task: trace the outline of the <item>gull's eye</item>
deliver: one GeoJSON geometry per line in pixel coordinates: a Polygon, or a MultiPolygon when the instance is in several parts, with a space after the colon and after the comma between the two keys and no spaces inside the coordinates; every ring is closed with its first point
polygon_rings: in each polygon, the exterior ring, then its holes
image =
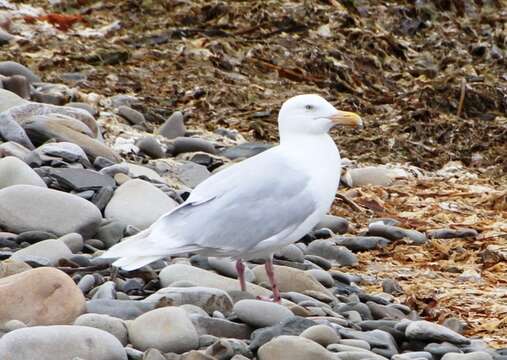
{"type": "Polygon", "coordinates": [[[314,108],[314,106],[313,105],[309,105],[309,104],[305,106],[305,109],[308,110],[313,110],[314,108]]]}

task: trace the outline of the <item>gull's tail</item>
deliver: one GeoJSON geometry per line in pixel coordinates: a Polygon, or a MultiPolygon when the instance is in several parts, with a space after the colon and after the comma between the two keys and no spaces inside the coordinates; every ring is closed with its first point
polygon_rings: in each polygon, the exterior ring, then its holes
{"type": "Polygon", "coordinates": [[[197,250],[200,249],[194,245],[163,249],[155,245],[157,243],[152,237],[152,227],[151,227],[125,239],[112,247],[99,257],[104,258],[119,258],[112,265],[127,271],[138,269],[155,261],[171,255],[176,255],[197,250]]]}

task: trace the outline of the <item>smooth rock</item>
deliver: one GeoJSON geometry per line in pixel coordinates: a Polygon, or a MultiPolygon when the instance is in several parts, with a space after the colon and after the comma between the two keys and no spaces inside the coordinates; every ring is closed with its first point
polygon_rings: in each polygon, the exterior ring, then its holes
{"type": "Polygon", "coordinates": [[[38,326],[20,329],[11,332],[3,336],[0,340],[0,352],[3,360],[25,360],[29,359],[46,360],[92,359],[95,360],[127,360],[127,355],[121,343],[112,335],[104,331],[90,327],[84,326],[77,326],[59,325],[57,326],[38,326]]]}
{"type": "Polygon", "coordinates": [[[102,217],[100,211],[91,203],[77,196],[54,190],[28,185],[16,185],[0,190],[0,223],[6,229],[15,233],[33,230],[41,230],[54,233],[59,236],[74,232],[80,233],[85,238],[89,238],[96,232],[102,217]],[[43,218],[40,214],[44,214],[43,218]]]}
{"type": "Polygon", "coordinates": [[[127,169],[131,176],[131,177],[136,178],[136,177],[145,176],[149,179],[151,180],[155,180],[160,182],[164,182],[163,178],[154,170],[150,168],[136,164],[131,163],[127,163],[127,169]]]}
{"type": "Polygon", "coordinates": [[[159,130],[159,134],[163,136],[168,139],[172,139],[184,136],[186,131],[184,123],[184,119],[183,115],[180,111],[176,111],[166,120],[159,130]]]}
{"type": "Polygon", "coordinates": [[[364,341],[365,340],[349,339],[343,339],[339,340],[339,342],[340,344],[363,349],[368,350],[372,349],[371,348],[368,342],[364,341]]]}
{"type": "Polygon", "coordinates": [[[26,104],[27,102],[26,100],[22,98],[18,95],[10,91],[0,88],[0,113],[9,109],[10,108],[20,105],[26,104]]]}
{"type": "Polygon", "coordinates": [[[328,360],[336,360],[335,356],[320,345],[313,341],[302,337],[282,335],[261,346],[258,352],[258,360],[271,360],[275,359],[280,360],[307,360],[311,359],[328,360]]]}
{"type": "MultiPolygon", "coordinates": [[[[319,283],[314,277],[302,270],[297,269],[284,266],[274,266],[275,277],[278,285],[281,292],[288,292],[292,291],[297,292],[302,292],[311,290],[330,295],[329,290],[319,283]]],[[[258,283],[269,283],[269,280],[265,271],[265,267],[262,265],[254,267],[253,271],[256,277],[258,283]]]]}
{"type": "Polygon", "coordinates": [[[327,271],[316,269],[310,269],[312,270],[307,270],[306,273],[309,274],[313,277],[323,285],[328,288],[330,288],[334,286],[334,281],[332,277],[327,271]]]}
{"type": "Polygon", "coordinates": [[[315,240],[310,243],[306,251],[306,254],[319,256],[333,261],[342,266],[355,266],[358,262],[357,257],[348,249],[342,246],[335,245],[332,241],[326,240],[315,240]]]}
{"type": "Polygon", "coordinates": [[[54,158],[60,158],[64,161],[70,163],[75,163],[75,162],[83,164],[83,166],[87,167],[91,167],[91,164],[86,154],[83,149],[79,146],[73,143],[67,142],[59,142],[57,143],[46,143],[38,147],[35,151],[42,156],[54,158]]]}
{"type": "Polygon", "coordinates": [[[69,259],[73,255],[71,250],[63,242],[59,240],[50,239],[48,240],[44,240],[21,249],[15,252],[11,257],[12,260],[19,261],[26,261],[34,257],[41,257],[47,259],[52,266],[56,265],[60,259],[69,259]]]}
{"type": "Polygon", "coordinates": [[[340,340],[340,338],[336,331],[330,326],[326,325],[315,325],[303,331],[300,336],[316,342],[317,343],[325,347],[331,344],[338,343],[340,340]]]}
{"type": "MultiPolygon", "coordinates": [[[[208,287],[220,289],[226,291],[226,292],[239,290],[239,285],[237,280],[222,276],[199,268],[184,264],[173,264],[166,267],[160,272],[159,277],[162,286],[167,287],[176,281],[184,280],[189,281],[198,286],[208,287]]],[[[256,296],[271,296],[271,291],[257,285],[247,283],[247,291],[256,296]]]]}
{"type": "Polygon", "coordinates": [[[467,344],[471,341],[459,334],[443,326],[437,324],[422,320],[419,321],[414,321],[409,324],[405,330],[405,334],[407,338],[417,340],[430,341],[449,342],[455,344],[467,344]]]}
{"type": "Polygon", "coordinates": [[[333,233],[338,234],[343,234],[347,232],[349,228],[349,222],[344,218],[332,215],[325,215],[323,219],[314,227],[314,230],[324,229],[322,228],[330,229],[333,233]]]}
{"type": "Polygon", "coordinates": [[[118,114],[122,117],[126,119],[130,124],[137,125],[142,124],[145,122],[145,118],[143,114],[138,111],[131,108],[123,105],[118,108],[118,114]]]}
{"type": "Polygon", "coordinates": [[[441,360],[493,360],[493,357],[488,353],[484,351],[474,351],[476,352],[465,353],[467,354],[453,353],[448,353],[443,356],[441,360]]]}
{"type": "Polygon", "coordinates": [[[393,241],[399,240],[404,238],[408,238],[417,244],[422,244],[427,240],[425,235],[417,231],[408,229],[404,229],[396,226],[387,225],[378,222],[369,224],[368,229],[367,236],[378,236],[386,238],[393,241]]]}
{"type": "Polygon", "coordinates": [[[350,237],[335,237],[334,240],[338,245],[344,246],[350,250],[356,252],[363,251],[367,251],[383,247],[391,242],[387,239],[382,237],[376,236],[354,236],[350,237]]]}
{"type": "Polygon", "coordinates": [[[107,281],[102,284],[94,289],[92,290],[93,295],[92,300],[101,299],[116,299],[116,284],[112,281],[107,281]]]}
{"type": "Polygon", "coordinates": [[[23,272],[0,279],[0,299],[2,299],[2,306],[0,306],[0,324],[13,319],[22,321],[29,326],[40,325],[67,324],[72,323],[84,310],[85,300],[81,291],[70,277],[61,271],[53,268],[44,267],[23,272]]]}
{"type": "Polygon", "coordinates": [[[13,61],[0,61],[0,74],[7,76],[17,75],[21,75],[31,82],[39,82],[42,80],[38,76],[33,73],[30,69],[23,65],[13,61]]]}
{"type": "Polygon", "coordinates": [[[294,314],[287,308],[279,304],[258,300],[252,300],[244,299],[246,300],[241,300],[234,304],[233,312],[244,322],[256,328],[272,326],[286,320],[294,317],[294,314]]]}
{"type": "Polygon", "coordinates": [[[9,320],[2,325],[0,330],[4,330],[7,332],[13,331],[18,329],[28,327],[22,321],[16,320],[9,320]]]}
{"type": "Polygon", "coordinates": [[[151,136],[147,136],[140,139],[136,144],[140,150],[140,151],[154,159],[157,159],[165,157],[165,153],[160,144],[155,137],[151,136]]]}
{"type": "Polygon", "coordinates": [[[89,313],[104,314],[125,320],[129,320],[134,319],[145,313],[154,309],[155,305],[150,303],[133,300],[100,299],[95,300],[90,300],[86,302],[86,312],[89,313]]]}
{"type": "Polygon", "coordinates": [[[95,283],[95,278],[94,276],[90,274],[85,274],[79,281],[77,285],[85,295],[87,293],[94,287],[95,283]]]}
{"type": "Polygon", "coordinates": [[[191,304],[200,307],[210,315],[215,311],[219,311],[224,314],[228,315],[232,311],[233,307],[232,299],[225,291],[209,287],[196,286],[194,287],[166,287],[162,288],[155,293],[147,297],[144,301],[154,303],[162,301],[164,304],[172,306],[179,306],[185,304],[191,304]]]}
{"type": "Polygon", "coordinates": [[[24,105],[19,105],[10,108],[0,113],[0,138],[6,141],[11,141],[16,143],[28,149],[34,149],[34,145],[25,130],[16,120],[10,113],[10,111],[18,108],[24,105]]]}
{"type": "Polygon", "coordinates": [[[424,347],[424,351],[428,352],[432,354],[434,358],[438,359],[447,353],[462,353],[462,351],[455,345],[447,342],[444,342],[440,343],[431,343],[427,345],[424,347]]]}
{"type": "Polygon", "coordinates": [[[371,347],[372,352],[388,358],[392,357],[394,355],[399,353],[398,347],[396,342],[391,334],[385,331],[381,330],[364,331],[360,331],[344,328],[340,328],[339,332],[342,338],[351,339],[363,340],[369,343],[371,347]]]}
{"type": "Polygon", "coordinates": [[[375,167],[371,166],[360,168],[350,169],[346,171],[345,175],[342,176],[342,181],[350,187],[353,187],[369,185],[388,186],[392,184],[398,173],[394,169],[390,169],[383,167],[375,167]]]}
{"type": "Polygon", "coordinates": [[[20,159],[25,159],[30,154],[30,150],[22,145],[12,141],[8,141],[6,142],[0,143],[0,156],[13,156],[20,159]]]}
{"type": "Polygon", "coordinates": [[[182,153],[193,152],[198,152],[200,151],[212,154],[215,154],[216,152],[215,146],[210,142],[204,139],[194,138],[179,137],[174,140],[174,148],[173,152],[175,156],[182,153]]]}
{"type": "Polygon", "coordinates": [[[304,262],[304,255],[302,250],[298,248],[295,244],[289,244],[289,245],[281,249],[274,254],[275,257],[278,258],[284,259],[290,261],[302,263],[304,262]]]}
{"type": "Polygon", "coordinates": [[[140,316],[128,325],[129,333],[129,338],[132,344],[136,349],[145,350],[152,347],[164,352],[168,352],[183,353],[187,351],[193,350],[198,347],[198,334],[194,326],[185,311],[177,307],[169,306],[153,310],[140,316]]]}
{"type": "Polygon", "coordinates": [[[30,185],[42,187],[47,187],[46,183],[41,178],[36,172],[20,159],[12,156],[8,156],[0,159],[0,189],[14,185],[30,185]]]}
{"type": "Polygon", "coordinates": [[[399,354],[392,356],[391,360],[412,360],[421,359],[432,360],[433,358],[431,353],[424,351],[416,351],[412,352],[407,352],[400,354],[399,354]]]}
{"type": "Polygon", "coordinates": [[[185,185],[191,188],[195,188],[199,184],[212,175],[205,166],[194,163],[190,161],[182,161],[180,165],[175,170],[175,175],[179,181],[180,181],[185,185]]]}
{"type": "Polygon", "coordinates": [[[62,242],[70,249],[72,253],[77,253],[81,251],[82,251],[84,244],[83,238],[81,234],[75,233],[69,233],[57,239],[57,240],[62,242]]]}
{"type": "Polygon", "coordinates": [[[382,287],[384,292],[389,294],[398,295],[399,295],[403,294],[403,290],[401,286],[396,280],[392,279],[384,279],[382,282],[382,287]]]}
{"type": "Polygon", "coordinates": [[[128,334],[127,327],[124,321],[120,319],[112,317],[108,315],[100,314],[83,314],[74,321],[74,325],[82,326],[86,326],[103,330],[109,333],[117,338],[124,347],[128,344],[128,334]]]}
{"type": "Polygon", "coordinates": [[[170,211],[178,205],[176,202],[150,183],[139,179],[132,179],[117,188],[112,198],[106,207],[105,212],[105,217],[117,220],[125,224],[134,226],[140,229],[146,229],[162,215],[170,211]]]}

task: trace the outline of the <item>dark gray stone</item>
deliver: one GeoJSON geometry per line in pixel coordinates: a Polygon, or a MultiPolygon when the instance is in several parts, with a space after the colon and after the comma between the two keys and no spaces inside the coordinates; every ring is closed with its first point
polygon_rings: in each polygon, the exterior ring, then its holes
{"type": "Polygon", "coordinates": [[[206,140],[197,138],[191,138],[179,137],[174,140],[174,154],[175,156],[182,153],[193,152],[198,152],[200,151],[208,153],[215,154],[216,152],[215,146],[210,142],[206,140]]]}
{"type": "Polygon", "coordinates": [[[324,270],[329,270],[333,267],[332,266],[331,262],[324,258],[316,255],[305,255],[304,258],[305,260],[310,262],[318,266],[324,270]]]}
{"type": "Polygon", "coordinates": [[[424,351],[426,351],[430,353],[437,359],[438,359],[447,353],[453,352],[454,353],[462,353],[462,351],[455,345],[448,342],[443,342],[441,343],[430,343],[424,347],[424,351]]]}
{"type": "Polygon", "coordinates": [[[123,238],[126,225],[119,221],[113,220],[106,220],[99,228],[95,237],[103,242],[108,249],[117,243],[123,238]]]}
{"type": "Polygon", "coordinates": [[[478,236],[478,232],[474,229],[468,228],[455,229],[443,228],[439,229],[431,230],[427,232],[428,237],[434,239],[440,239],[463,238],[468,238],[466,237],[474,238],[478,236]]]}
{"type": "Polygon", "coordinates": [[[26,231],[21,233],[17,236],[16,241],[19,244],[26,242],[32,244],[45,240],[50,239],[56,239],[57,237],[56,235],[50,232],[34,230],[30,231],[26,231]]]}
{"type": "Polygon", "coordinates": [[[256,155],[274,146],[270,144],[256,143],[247,143],[241,144],[236,146],[227,148],[219,152],[219,154],[232,160],[243,158],[248,158],[256,155]]]}
{"type": "Polygon", "coordinates": [[[130,124],[135,125],[143,124],[145,122],[145,118],[143,114],[138,111],[131,108],[127,106],[120,106],[118,109],[118,114],[122,117],[129,121],[130,124]]]}
{"type": "Polygon", "coordinates": [[[189,161],[184,161],[181,165],[177,167],[176,172],[176,176],[182,183],[191,188],[195,188],[197,185],[212,175],[205,166],[197,164],[193,162],[189,161]]]}
{"type": "Polygon", "coordinates": [[[406,328],[405,333],[407,338],[411,339],[427,341],[445,341],[450,342],[456,344],[469,344],[470,340],[459,334],[441,325],[422,320],[410,322],[406,328]]]}
{"type": "Polygon", "coordinates": [[[12,61],[0,61],[0,74],[6,76],[21,75],[25,77],[29,82],[39,82],[42,80],[38,76],[33,73],[30,69],[23,65],[12,61]]]}
{"type": "Polygon", "coordinates": [[[361,316],[363,320],[373,320],[373,317],[371,312],[369,308],[366,304],[358,302],[359,303],[354,303],[340,304],[334,307],[333,310],[340,314],[345,312],[352,311],[357,311],[361,316]]]}
{"type": "Polygon", "coordinates": [[[96,190],[104,187],[108,187],[112,188],[116,186],[114,179],[111,177],[91,170],[72,168],[51,168],[48,175],[55,179],[62,187],[64,189],[68,191],[72,190],[77,191],[96,190]]]}
{"type": "Polygon", "coordinates": [[[374,319],[385,319],[400,320],[406,318],[406,315],[401,311],[395,308],[391,308],[385,305],[378,304],[368,300],[367,304],[369,308],[374,319]]]}
{"type": "Polygon", "coordinates": [[[327,240],[315,240],[310,243],[305,253],[311,255],[315,255],[323,257],[327,259],[335,261],[338,265],[345,266],[352,266],[357,264],[358,262],[356,255],[354,254],[348,249],[342,246],[338,246],[334,244],[334,242],[327,240]]]}
{"type": "Polygon", "coordinates": [[[382,287],[384,292],[390,294],[396,295],[400,295],[403,294],[403,290],[398,282],[393,279],[384,279],[382,282],[382,287]]]}
{"type": "Polygon", "coordinates": [[[325,215],[323,219],[313,228],[317,230],[324,228],[330,229],[333,233],[338,234],[343,234],[347,232],[349,228],[349,222],[344,218],[332,215],[325,215]]]}
{"type": "Polygon", "coordinates": [[[25,76],[21,75],[15,75],[1,80],[5,89],[13,92],[22,98],[26,99],[30,99],[30,86],[29,82],[25,76]]]}
{"type": "Polygon", "coordinates": [[[372,250],[377,248],[384,247],[391,242],[387,239],[382,237],[376,236],[364,236],[342,237],[334,237],[334,241],[339,245],[342,245],[355,252],[372,250]]]}

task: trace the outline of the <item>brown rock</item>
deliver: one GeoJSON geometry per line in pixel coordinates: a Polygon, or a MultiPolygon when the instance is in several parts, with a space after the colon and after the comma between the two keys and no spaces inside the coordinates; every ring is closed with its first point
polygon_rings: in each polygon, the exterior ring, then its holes
{"type": "Polygon", "coordinates": [[[0,279],[0,297],[1,301],[0,312],[0,324],[15,319],[23,322],[29,326],[44,325],[70,324],[85,310],[85,299],[80,289],[68,275],[57,269],[46,267],[42,267],[0,279]]]}
{"type": "Polygon", "coordinates": [[[0,263],[0,278],[4,278],[12,275],[27,271],[32,269],[29,265],[22,261],[17,261],[9,259],[8,259],[1,262],[0,263]]]}

